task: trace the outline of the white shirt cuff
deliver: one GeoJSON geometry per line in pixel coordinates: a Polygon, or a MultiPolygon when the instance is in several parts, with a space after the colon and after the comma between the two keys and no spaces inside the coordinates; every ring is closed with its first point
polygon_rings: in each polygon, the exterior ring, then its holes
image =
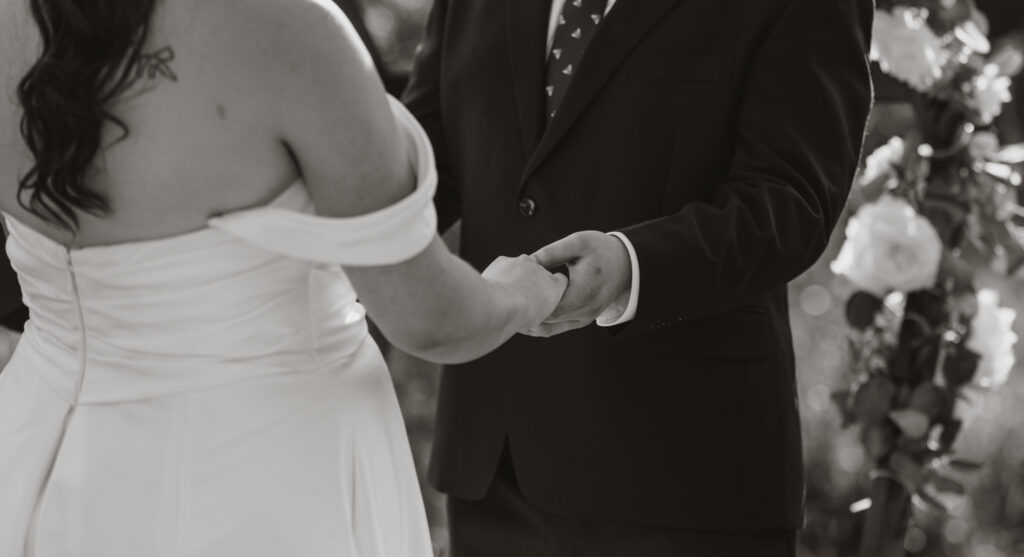
{"type": "Polygon", "coordinates": [[[597,325],[603,327],[610,327],[627,323],[635,318],[638,306],[640,275],[638,258],[634,247],[629,239],[623,234],[619,232],[612,232],[608,234],[615,237],[624,243],[629,255],[631,266],[631,283],[629,291],[625,292],[599,315],[596,321],[597,325]]]}

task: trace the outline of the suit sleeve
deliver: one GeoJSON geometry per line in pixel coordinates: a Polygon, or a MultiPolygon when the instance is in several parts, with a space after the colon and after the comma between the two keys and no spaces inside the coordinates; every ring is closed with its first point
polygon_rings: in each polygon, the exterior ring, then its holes
{"type": "Polygon", "coordinates": [[[461,203],[459,189],[454,179],[443,127],[440,85],[445,24],[448,0],[435,0],[427,24],[425,36],[417,51],[409,83],[403,95],[403,101],[425,129],[434,148],[439,176],[439,181],[435,202],[438,213],[438,230],[443,233],[461,218],[461,203]]]}
{"type": "Polygon", "coordinates": [[[812,265],[823,252],[844,207],[859,160],[872,94],[868,57],[873,10],[871,0],[792,0],[764,39],[743,80],[735,147],[727,177],[710,200],[688,204],[678,213],[623,230],[636,249],[642,277],[637,318],[627,326],[627,333],[726,311],[783,286],[812,265]]]}

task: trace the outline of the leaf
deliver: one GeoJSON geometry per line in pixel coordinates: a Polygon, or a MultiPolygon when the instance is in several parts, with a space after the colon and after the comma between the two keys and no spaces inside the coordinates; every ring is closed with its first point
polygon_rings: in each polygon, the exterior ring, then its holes
{"type": "Polygon", "coordinates": [[[984,465],[976,462],[964,459],[953,459],[949,461],[949,465],[952,469],[963,472],[973,472],[982,469],[984,465]]]}
{"type": "MultiPolygon", "coordinates": [[[[939,438],[940,443],[947,451],[951,449],[962,427],[962,421],[956,419],[952,419],[942,424],[942,431],[939,438]]],[[[950,465],[956,468],[952,461],[950,465]]]]}
{"type": "Polygon", "coordinates": [[[854,329],[863,330],[873,324],[876,316],[883,306],[883,301],[877,297],[867,292],[859,291],[853,294],[849,299],[846,306],[846,317],[848,322],[854,329]]]}
{"type": "Polygon", "coordinates": [[[879,462],[889,455],[895,447],[899,432],[898,428],[890,422],[887,421],[880,424],[864,427],[861,432],[862,442],[868,455],[872,458],[874,462],[879,462]]]}
{"type": "Polygon", "coordinates": [[[860,387],[854,397],[853,410],[862,424],[873,425],[881,423],[892,406],[896,388],[892,381],[883,377],[873,377],[860,387]]]}
{"type": "MultiPolygon", "coordinates": [[[[945,305],[945,296],[943,291],[937,289],[913,291],[907,295],[906,310],[908,314],[912,314],[923,319],[932,328],[939,327],[947,321],[948,316],[945,305]]],[[[931,333],[926,328],[926,335],[931,333]]]]}
{"type": "Polygon", "coordinates": [[[1024,67],[1024,53],[1021,52],[1024,47],[1024,37],[1014,34],[1001,40],[988,60],[988,63],[994,64],[999,68],[998,73],[1000,75],[1013,77],[1020,73],[1024,67]]]}
{"type": "Polygon", "coordinates": [[[1009,227],[1009,223],[992,220],[988,222],[988,232],[993,238],[996,244],[1005,250],[1007,262],[1007,267],[1004,274],[1013,275],[1024,263],[1024,249],[1012,231],[1009,227]]]}
{"type": "Polygon", "coordinates": [[[919,490],[925,483],[926,477],[921,465],[909,454],[904,451],[898,450],[891,455],[889,465],[892,472],[906,484],[912,486],[915,490],[919,490]]]}
{"type": "Polygon", "coordinates": [[[839,409],[842,420],[842,427],[845,428],[856,422],[857,416],[852,407],[851,400],[851,392],[847,390],[837,391],[831,393],[830,397],[839,409]]]}
{"type": "Polygon", "coordinates": [[[920,490],[913,495],[915,499],[941,513],[948,513],[948,510],[943,503],[933,496],[925,491],[920,490]]]}
{"type": "MultiPolygon", "coordinates": [[[[953,0],[948,2],[929,0],[923,3],[919,2],[910,2],[911,5],[923,5],[928,7],[928,25],[940,35],[950,32],[957,26],[971,20],[976,10],[970,2],[953,0]]],[[[900,5],[908,2],[899,2],[900,5]]]]}
{"type": "Polygon", "coordinates": [[[952,280],[953,291],[958,293],[963,292],[972,292],[974,289],[974,283],[975,270],[971,265],[959,258],[952,255],[948,251],[943,254],[940,266],[940,284],[944,283],[948,280],[952,280]]]}
{"type": "Polygon", "coordinates": [[[963,135],[964,125],[968,119],[962,108],[951,98],[945,98],[918,92],[914,97],[916,111],[920,117],[918,122],[923,142],[929,145],[936,151],[945,151],[960,143],[963,135]]]}
{"type": "Polygon", "coordinates": [[[908,408],[919,411],[923,414],[930,420],[935,420],[946,414],[949,410],[951,405],[951,400],[948,394],[932,382],[923,382],[915,387],[908,403],[908,408]]]}
{"type": "Polygon", "coordinates": [[[968,216],[965,222],[965,238],[969,244],[977,250],[981,251],[986,249],[986,244],[984,240],[984,232],[980,216],[976,209],[967,215],[968,216]]]}
{"type": "Polygon", "coordinates": [[[929,484],[933,486],[938,491],[944,493],[949,493],[958,495],[962,495],[966,493],[966,487],[959,481],[937,474],[932,474],[928,479],[929,484]]]}
{"type": "Polygon", "coordinates": [[[934,338],[925,340],[914,347],[914,357],[913,362],[916,372],[913,378],[915,382],[932,377],[937,366],[940,349],[940,338],[934,338]]]}
{"type": "Polygon", "coordinates": [[[889,417],[900,429],[904,435],[911,439],[917,440],[922,439],[926,436],[930,427],[930,420],[928,416],[919,410],[909,409],[900,409],[889,412],[889,417]]]}
{"type": "Polygon", "coordinates": [[[944,300],[922,292],[915,292],[908,296],[907,311],[900,329],[896,351],[890,364],[891,375],[898,383],[915,384],[934,373],[938,352],[939,339],[932,333],[933,320],[943,317],[934,324],[940,324],[945,320],[944,300]],[[926,318],[921,312],[926,311],[933,315],[926,318]],[[928,306],[933,303],[940,306],[937,308],[928,306]]]}
{"type": "Polygon", "coordinates": [[[959,388],[971,382],[974,376],[981,359],[979,355],[962,345],[958,345],[949,348],[942,369],[942,374],[950,388],[954,389],[959,388]]]}
{"type": "Polygon", "coordinates": [[[949,246],[957,245],[963,234],[968,212],[967,208],[962,204],[947,200],[932,198],[926,198],[922,204],[921,212],[933,225],[942,240],[944,245],[949,246]]]}
{"type": "Polygon", "coordinates": [[[978,302],[976,292],[973,290],[959,293],[953,303],[953,308],[957,313],[962,322],[969,322],[977,314],[978,308],[978,302]]]}

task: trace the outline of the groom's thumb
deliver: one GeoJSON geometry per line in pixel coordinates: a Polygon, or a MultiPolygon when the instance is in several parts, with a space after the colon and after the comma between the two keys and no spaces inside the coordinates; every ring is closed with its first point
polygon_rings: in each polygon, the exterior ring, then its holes
{"type": "Polygon", "coordinates": [[[532,256],[538,264],[548,269],[553,269],[567,264],[572,262],[580,257],[582,252],[582,242],[578,234],[574,234],[557,241],[535,252],[532,256]]]}

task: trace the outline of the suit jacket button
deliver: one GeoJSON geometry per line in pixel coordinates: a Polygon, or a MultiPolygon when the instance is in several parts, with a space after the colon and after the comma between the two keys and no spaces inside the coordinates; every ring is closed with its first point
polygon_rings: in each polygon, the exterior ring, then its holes
{"type": "Polygon", "coordinates": [[[523,197],[519,202],[518,207],[520,212],[523,216],[530,217],[534,216],[537,208],[536,203],[532,198],[527,197],[523,197]]]}

